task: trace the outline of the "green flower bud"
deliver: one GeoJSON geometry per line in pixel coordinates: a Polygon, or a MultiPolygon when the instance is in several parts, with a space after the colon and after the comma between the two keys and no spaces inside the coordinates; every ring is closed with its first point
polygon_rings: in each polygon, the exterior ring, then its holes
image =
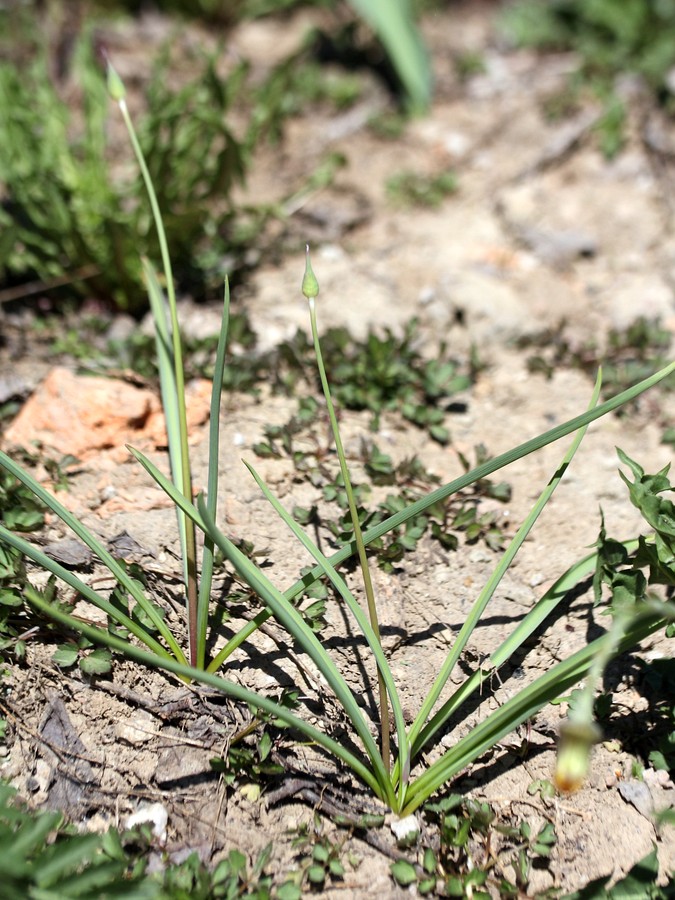
{"type": "Polygon", "coordinates": [[[120,77],[108,58],[107,63],[107,86],[109,94],[114,101],[118,103],[126,99],[126,89],[120,77]]]}
{"type": "Polygon", "coordinates": [[[309,249],[309,245],[306,245],[306,260],[305,271],[302,283],[302,294],[309,300],[314,299],[319,293],[319,285],[311,265],[309,249]]]}
{"type": "Polygon", "coordinates": [[[591,749],[593,745],[601,739],[601,730],[592,722],[578,722],[568,719],[561,725],[554,782],[558,790],[565,793],[577,791],[583,784],[588,773],[591,749]]]}

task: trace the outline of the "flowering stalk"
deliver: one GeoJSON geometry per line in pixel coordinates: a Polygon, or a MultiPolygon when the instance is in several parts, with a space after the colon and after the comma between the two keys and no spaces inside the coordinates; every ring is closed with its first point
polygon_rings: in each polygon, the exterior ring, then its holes
{"type": "MultiPolygon", "coordinates": [[[[354,537],[363,580],[370,623],[377,640],[381,644],[379,624],[373,586],[363,537],[343,446],[321,352],[316,318],[315,299],[319,292],[319,285],[312,268],[307,244],[305,272],[302,283],[302,292],[309,304],[311,327],[317,363],[336,449],[338,456],[351,519],[354,531],[354,537]]],[[[387,773],[390,769],[389,714],[387,693],[383,677],[378,667],[378,677],[381,735],[381,748],[383,760],[387,773]]]]}
{"type": "MultiPolygon", "coordinates": [[[[171,328],[174,381],[178,423],[179,441],[176,447],[176,457],[171,458],[174,481],[188,501],[193,502],[192,480],[189,455],[184,376],[175,291],[170,257],[161,215],[152,180],[126,104],[126,90],[121,78],[107,59],[107,81],[109,94],[119,107],[146,186],[159,241],[166,286],[171,328]]],[[[204,666],[203,648],[198,651],[198,606],[196,532],[194,522],[177,509],[180,536],[184,549],[183,558],[186,589],[190,662],[194,666],[204,666]]]]}

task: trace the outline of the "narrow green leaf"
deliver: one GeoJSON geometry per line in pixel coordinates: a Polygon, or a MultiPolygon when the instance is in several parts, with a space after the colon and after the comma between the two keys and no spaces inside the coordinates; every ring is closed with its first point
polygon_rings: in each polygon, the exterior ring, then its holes
{"type": "MultiPolygon", "coordinates": [[[[604,635],[567,659],[552,667],[534,682],[521,690],[498,709],[481,722],[410,785],[402,815],[406,815],[413,811],[444,783],[497,743],[503,737],[536,713],[547,703],[566,692],[586,675],[596,655],[601,652],[610,635],[604,635]]],[[[665,623],[664,614],[665,604],[652,605],[643,603],[617,649],[618,653],[631,649],[643,639],[663,627],[665,623]]]]}
{"type": "Polygon", "coordinates": [[[300,732],[346,764],[381,799],[385,799],[381,787],[372,770],[361,759],[348,749],[291,712],[288,708],[222,677],[195,668],[167,656],[162,657],[122,640],[107,632],[76,619],[60,609],[45,602],[38,594],[34,599],[34,605],[51,619],[80,633],[91,640],[151,668],[171,672],[185,680],[193,680],[219,691],[238,701],[260,709],[300,732]]]}
{"type": "MultiPolygon", "coordinates": [[[[472,470],[432,492],[364,532],[363,537],[365,543],[370,544],[409,521],[450,496],[506,466],[583,427],[629,402],[670,375],[675,371],[675,361],[653,375],[594,408],[500,455],[484,462],[472,470]]],[[[264,612],[240,629],[223,650],[222,658],[226,658],[243,643],[270,617],[264,612]]],[[[284,591],[285,597],[291,601],[306,591],[323,573],[322,568],[318,565],[284,591]]],[[[356,553],[356,544],[351,542],[329,557],[328,561],[335,567],[356,553]]],[[[198,527],[203,527],[194,517],[195,511],[193,517],[198,527]]],[[[491,660],[497,665],[494,653],[491,660]]]]}
{"type": "MultiPolygon", "coordinates": [[[[209,446],[209,457],[207,481],[207,508],[214,521],[217,515],[218,481],[220,461],[220,407],[226,355],[229,322],[230,300],[229,279],[225,279],[223,308],[214,369],[210,411],[209,446]]],[[[199,588],[197,618],[197,668],[203,668],[206,664],[206,642],[214,560],[214,545],[212,539],[205,535],[202,557],[202,567],[199,588]]]]}
{"type": "Polygon", "coordinates": [[[364,612],[343,579],[319,549],[272,493],[253,467],[244,462],[264,495],[287,526],[318,563],[347,605],[364,635],[385,683],[394,714],[396,726],[400,757],[405,762],[409,757],[409,746],[400,699],[389,665],[380,642],[364,612]]]}
{"type": "MultiPolygon", "coordinates": [[[[481,464],[470,471],[438,488],[365,532],[363,536],[365,543],[369,544],[418,516],[434,505],[443,501],[454,494],[478,481],[583,427],[628,403],[675,372],[675,361],[656,373],[605,402],[481,464]]],[[[320,577],[321,571],[318,566],[312,570],[311,577],[305,576],[285,591],[287,597],[292,598],[302,593],[311,581],[320,577]]],[[[335,567],[357,551],[353,541],[328,558],[335,567]]]]}
{"type": "Polygon", "coordinates": [[[407,0],[348,0],[357,11],[373,28],[385,47],[396,70],[409,96],[413,108],[420,113],[428,108],[431,98],[432,79],[429,55],[415,23],[411,3],[407,0]]]}
{"type": "MultiPolygon", "coordinates": [[[[454,642],[410,730],[409,737],[415,754],[420,748],[421,743],[416,745],[416,740],[419,735],[473,632],[502,579],[510,567],[516,555],[566,472],[586,433],[586,426],[578,431],[571,445],[527,517],[514,536],[496,568],[478,597],[454,642]]],[[[433,726],[424,730],[424,740],[427,741],[448,719],[442,715],[435,718],[433,726]]],[[[591,410],[596,404],[601,390],[601,379],[598,375],[590,403],[591,410]]],[[[512,653],[521,645],[515,641],[510,641],[512,653]]],[[[489,666],[495,665],[492,661],[489,666]]]]}
{"type": "MultiPolygon", "coordinates": [[[[166,286],[170,323],[170,333],[172,348],[173,375],[170,379],[170,401],[177,413],[178,422],[177,429],[169,433],[169,443],[178,443],[180,447],[181,478],[179,484],[183,494],[188,500],[192,500],[192,486],[189,451],[183,362],[174,283],[171,263],[165,231],[154,186],[126,104],[121,100],[119,106],[141,173],[146,188],[159,243],[166,286]]],[[[188,628],[191,662],[195,664],[197,653],[196,646],[197,634],[196,536],[193,522],[182,516],[185,529],[179,529],[183,543],[183,558],[187,600],[188,628]]],[[[163,310],[159,319],[161,328],[165,322],[165,316],[163,310]]],[[[167,429],[170,423],[167,419],[167,429]]]]}
{"type": "MultiPolygon", "coordinates": [[[[0,540],[13,547],[28,558],[32,560],[41,568],[48,571],[75,590],[84,598],[106,613],[110,618],[131,632],[151,650],[162,657],[168,655],[168,651],[152,636],[143,629],[122,610],[110,603],[81,580],[74,574],[46,555],[35,546],[9,531],[0,524],[0,540]]],[[[27,601],[32,602],[33,596],[37,593],[29,584],[24,591],[27,601]]]]}
{"type": "Polygon", "coordinates": [[[373,766],[374,773],[390,804],[396,806],[392,786],[379,752],[371,735],[364,716],[352,692],[331,658],[302,617],[287,599],[247,557],[221,532],[210,518],[204,500],[201,495],[198,499],[198,510],[207,527],[207,532],[244,580],[270,608],[275,617],[287,630],[315,663],[337,697],[360,738],[373,766]]]}
{"type": "MultiPolygon", "coordinates": [[[[86,527],[53,496],[40,485],[35,479],[4,452],[0,450],[0,465],[25,485],[59,518],[83,541],[109,570],[118,582],[145,610],[177,659],[185,661],[183,653],[166,624],[157,616],[156,612],[134,580],[129,577],[124,569],[86,527]]],[[[55,571],[54,564],[40,563],[49,571],[55,571]]],[[[8,544],[7,529],[2,529],[3,538],[8,544]]]]}

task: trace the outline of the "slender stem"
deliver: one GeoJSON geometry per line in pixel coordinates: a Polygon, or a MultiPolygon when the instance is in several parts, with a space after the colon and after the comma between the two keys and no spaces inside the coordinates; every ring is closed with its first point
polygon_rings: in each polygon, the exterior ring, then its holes
{"type": "MultiPolygon", "coordinates": [[[[123,96],[118,102],[147,191],[157,232],[165,277],[171,324],[177,408],[178,415],[181,451],[180,455],[182,492],[190,502],[194,500],[189,456],[184,374],[175,291],[168,245],[154,186],[127,107],[126,101],[123,96]]],[[[184,559],[187,600],[189,647],[190,660],[193,666],[197,664],[197,610],[198,606],[196,550],[196,530],[193,522],[183,515],[184,559]]]]}
{"type": "MultiPolygon", "coordinates": [[[[308,301],[310,311],[311,327],[317,363],[341,470],[342,477],[348,501],[350,516],[352,521],[357,552],[363,579],[368,611],[372,629],[381,647],[381,639],[375,597],[366,551],[342,441],[323,361],[317,326],[314,297],[310,297],[308,301]]],[[[381,734],[381,746],[383,759],[386,770],[390,771],[389,713],[386,686],[381,671],[377,670],[380,712],[381,734]]]]}

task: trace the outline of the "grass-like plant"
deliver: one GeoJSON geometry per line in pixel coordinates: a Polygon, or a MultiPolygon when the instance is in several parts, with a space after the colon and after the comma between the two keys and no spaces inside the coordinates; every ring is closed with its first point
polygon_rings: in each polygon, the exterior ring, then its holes
{"type": "MultiPolygon", "coordinates": [[[[443,753],[438,744],[450,718],[531,636],[577,583],[595,570],[597,554],[591,554],[563,574],[499,646],[447,699],[440,699],[473,632],[501,580],[568,467],[589,424],[625,404],[675,371],[675,363],[598,406],[599,377],[587,412],[481,464],[362,533],[318,336],[317,307],[318,284],[307,258],[302,290],[307,298],[316,357],[338,457],[353,517],[354,540],[328,558],[281,505],[250,464],[248,468],[273,508],[315,561],[314,567],[283,592],[217,525],[220,396],[227,340],[229,296],[227,285],[214,375],[209,443],[207,496],[193,497],[187,434],[180,335],[169,253],[156,196],[126,105],[124,87],[111,67],[108,86],[123,115],[146,186],[159,238],[166,297],[154,268],[145,260],[144,271],[155,321],[157,350],[170,450],[171,479],[136,449],[130,451],[175,503],[184,563],[188,648],[183,647],[154,602],[92,533],[6,453],[0,453],[0,464],[64,522],[99,558],[120,586],[111,601],[17,534],[0,525],[0,540],[44,569],[108,615],[108,630],[83,623],[28,583],[23,592],[29,603],[57,622],[129,658],[216,689],[283,722],[343,762],[391,809],[402,815],[415,811],[431,794],[547,703],[557,698],[586,676],[598,654],[620,653],[663,626],[668,614],[650,601],[615,635],[606,635],[559,663],[513,696],[443,753]],[[380,640],[380,619],[369,573],[367,546],[461,489],[571,433],[575,437],[534,506],[514,536],[472,608],[411,725],[405,723],[399,691],[380,640]],[[228,678],[227,659],[272,616],[287,631],[288,637],[315,665],[352,731],[348,742],[309,724],[301,709],[293,710],[228,678]],[[300,596],[321,576],[329,580],[369,648],[379,687],[379,741],[374,738],[362,703],[303,614],[300,596]],[[261,602],[261,610],[209,659],[207,653],[213,561],[216,547],[261,602]],[[367,614],[339,571],[340,564],[356,554],[363,577],[367,614]],[[439,757],[426,768],[421,765],[421,752],[427,745],[436,745],[439,757]],[[204,534],[200,562],[196,529],[204,534]],[[394,721],[390,738],[389,707],[394,721]]],[[[367,680],[363,693],[369,694],[374,686],[367,680]]]]}

